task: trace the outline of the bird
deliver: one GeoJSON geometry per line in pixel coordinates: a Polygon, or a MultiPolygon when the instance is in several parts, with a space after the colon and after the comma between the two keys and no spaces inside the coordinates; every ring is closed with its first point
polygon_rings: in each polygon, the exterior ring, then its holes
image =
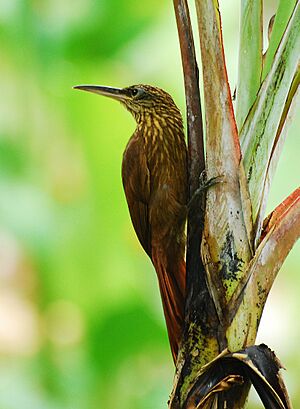
{"type": "Polygon", "coordinates": [[[123,155],[122,166],[122,180],[129,211],[134,229],[141,245],[153,263],[157,275],[172,355],[175,364],[182,337],[186,291],[185,236],[185,226],[187,214],[188,188],[188,175],[187,150],[181,113],[170,94],[160,88],[148,85],[140,84],[122,88],[94,85],[78,85],[73,88],[102,95],[119,101],[132,115],[136,122],[136,128],[129,140],[123,155]]]}

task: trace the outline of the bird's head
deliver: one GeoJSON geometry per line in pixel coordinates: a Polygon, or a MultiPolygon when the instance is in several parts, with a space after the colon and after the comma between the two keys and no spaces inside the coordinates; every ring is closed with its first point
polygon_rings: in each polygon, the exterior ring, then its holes
{"type": "Polygon", "coordinates": [[[116,88],[104,86],[88,85],[82,85],[76,86],[73,88],[95,93],[101,95],[106,96],[119,101],[129,110],[138,122],[143,118],[145,114],[167,117],[169,116],[176,117],[181,120],[181,116],[180,112],[172,98],[167,92],[157,87],[154,87],[149,85],[139,84],[140,85],[135,85],[124,88],[116,88]]]}

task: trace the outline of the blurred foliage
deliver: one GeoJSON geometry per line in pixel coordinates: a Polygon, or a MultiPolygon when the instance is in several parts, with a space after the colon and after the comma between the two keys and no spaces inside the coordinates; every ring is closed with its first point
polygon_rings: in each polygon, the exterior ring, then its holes
{"type": "MultiPolygon", "coordinates": [[[[183,85],[175,21],[171,2],[144,2],[117,0],[66,0],[62,2],[57,0],[0,0],[0,32],[1,48],[0,73],[0,409],[105,408],[140,409],[165,408],[172,382],[173,370],[154,271],[138,244],[131,226],[121,184],[120,167],[123,149],[135,125],[126,111],[113,101],[72,91],[72,86],[83,82],[122,86],[143,82],[155,84],[170,91],[184,112],[183,85]]],[[[297,323],[299,276],[296,266],[299,261],[299,246],[288,259],[268,302],[259,337],[277,351],[284,364],[288,367],[287,380],[294,402],[300,402],[297,378],[300,368],[300,359],[298,351],[299,327],[297,323]]],[[[269,211],[297,185],[299,141],[297,134],[300,119],[292,126],[271,194],[269,211]]],[[[227,57],[232,90],[236,83],[238,12],[232,1],[221,2],[227,57]]],[[[266,22],[273,11],[271,0],[267,9],[266,22]]],[[[250,407],[256,407],[254,397],[250,407]]]]}

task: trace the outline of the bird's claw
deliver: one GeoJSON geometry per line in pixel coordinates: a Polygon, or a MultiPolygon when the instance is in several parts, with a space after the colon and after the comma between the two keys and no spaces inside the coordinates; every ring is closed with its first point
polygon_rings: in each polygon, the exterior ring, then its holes
{"type": "Polygon", "coordinates": [[[224,175],[213,177],[207,180],[206,170],[202,171],[199,177],[199,186],[195,191],[192,196],[188,204],[188,210],[189,212],[192,208],[198,197],[199,198],[200,197],[202,193],[211,187],[217,184],[225,182],[224,181],[224,175]]]}
{"type": "Polygon", "coordinates": [[[224,175],[216,176],[211,178],[207,180],[207,178],[206,171],[203,171],[200,176],[199,179],[199,187],[195,192],[195,193],[199,191],[199,193],[202,191],[206,190],[211,187],[217,184],[225,182],[224,181],[224,175]]]}

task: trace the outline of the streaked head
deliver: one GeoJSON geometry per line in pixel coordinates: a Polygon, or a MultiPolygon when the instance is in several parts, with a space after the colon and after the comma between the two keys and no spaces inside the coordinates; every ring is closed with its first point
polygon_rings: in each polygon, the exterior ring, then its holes
{"type": "Polygon", "coordinates": [[[146,113],[150,114],[155,114],[163,116],[172,116],[181,117],[180,111],[178,109],[171,96],[165,91],[157,87],[154,87],[149,85],[139,84],[140,85],[135,85],[124,88],[116,88],[104,86],[88,85],[82,85],[76,86],[73,88],[95,93],[112,98],[122,103],[132,114],[137,120],[146,113]]]}

